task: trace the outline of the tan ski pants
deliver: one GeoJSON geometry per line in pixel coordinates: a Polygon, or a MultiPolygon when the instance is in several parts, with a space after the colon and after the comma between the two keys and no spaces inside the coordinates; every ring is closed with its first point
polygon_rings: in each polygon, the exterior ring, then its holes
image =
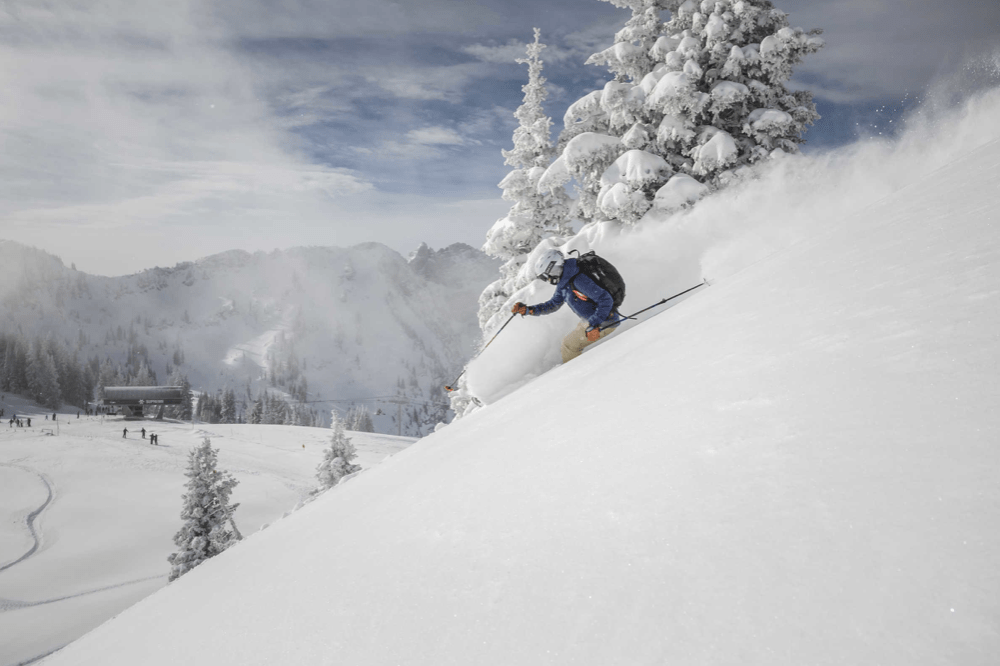
{"type": "MultiPolygon", "coordinates": [[[[581,321],[574,330],[564,337],[561,346],[562,361],[565,363],[579,356],[585,348],[593,343],[586,338],[586,331],[588,324],[586,321],[581,321]]],[[[613,332],[617,326],[601,330],[599,339],[604,337],[613,332]]]]}

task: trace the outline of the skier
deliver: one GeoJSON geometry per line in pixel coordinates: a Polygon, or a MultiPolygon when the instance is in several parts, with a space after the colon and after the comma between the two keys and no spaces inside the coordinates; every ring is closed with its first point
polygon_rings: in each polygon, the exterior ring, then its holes
{"type": "Polygon", "coordinates": [[[562,362],[566,363],[580,355],[584,348],[613,332],[622,318],[615,308],[613,295],[580,270],[576,258],[565,258],[559,250],[552,249],[545,252],[534,265],[536,278],[557,286],[551,300],[531,306],[518,302],[512,307],[512,313],[516,314],[537,316],[550,314],[558,310],[566,302],[582,322],[562,340],[561,348],[562,362]]]}
{"type": "Polygon", "coordinates": [[[146,439],[146,432],[145,428],[142,428],[141,431],[141,435],[142,439],[146,439]]]}
{"type": "Polygon", "coordinates": [[[123,431],[123,438],[127,438],[127,434],[128,432],[127,428],[124,428],[123,431]]]}

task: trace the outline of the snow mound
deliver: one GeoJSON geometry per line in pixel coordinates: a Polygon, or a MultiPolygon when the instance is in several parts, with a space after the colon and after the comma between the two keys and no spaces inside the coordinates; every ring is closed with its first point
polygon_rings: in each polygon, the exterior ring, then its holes
{"type": "Polygon", "coordinates": [[[720,166],[724,166],[733,162],[737,155],[737,148],[734,138],[728,133],[721,130],[716,130],[709,140],[694,150],[693,155],[695,162],[693,169],[695,173],[705,173],[720,166]]]}
{"type": "Polygon", "coordinates": [[[695,202],[707,193],[708,187],[686,174],[675,174],[655,193],[654,204],[657,208],[667,211],[675,210],[695,202]]]}

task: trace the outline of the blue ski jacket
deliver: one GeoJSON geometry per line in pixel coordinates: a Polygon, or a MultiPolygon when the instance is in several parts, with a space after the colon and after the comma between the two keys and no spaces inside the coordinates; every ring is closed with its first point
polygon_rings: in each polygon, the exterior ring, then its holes
{"type": "Polygon", "coordinates": [[[564,303],[568,303],[572,311],[592,328],[619,322],[623,319],[614,309],[613,298],[610,293],[601,287],[578,269],[576,258],[569,258],[564,261],[563,271],[552,298],[547,301],[527,308],[527,313],[536,316],[550,314],[561,308],[564,303]]]}

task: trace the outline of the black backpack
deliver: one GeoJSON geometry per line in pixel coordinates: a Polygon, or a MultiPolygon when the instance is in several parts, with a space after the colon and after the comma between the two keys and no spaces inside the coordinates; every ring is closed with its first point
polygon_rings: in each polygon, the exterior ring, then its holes
{"type": "Polygon", "coordinates": [[[599,286],[610,294],[613,299],[613,310],[616,311],[622,303],[625,297],[625,282],[615,267],[605,259],[599,256],[594,251],[590,251],[578,256],[577,265],[581,273],[585,274],[599,286]]]}

